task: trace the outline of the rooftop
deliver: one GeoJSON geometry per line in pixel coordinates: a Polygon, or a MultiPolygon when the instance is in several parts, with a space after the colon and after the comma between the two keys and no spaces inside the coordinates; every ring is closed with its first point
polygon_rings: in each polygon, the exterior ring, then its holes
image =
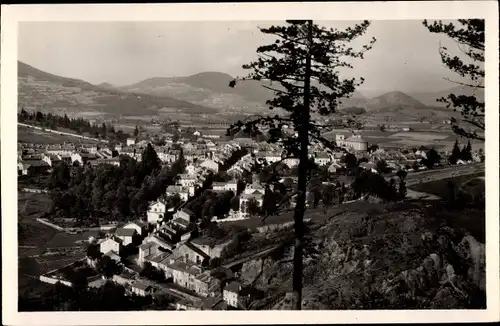
{"type": "Polygon", "coordinates": [[[243,286],[242,283],[241,283],[237,281],[231,281],[224,289],[224,291],[227,291],[235,293],[239,293],[241,290],[243,286]]]}
{"type": "Polygon", "coordinates": [[[115,235],[121,237],[131,237],[135,235],[136,231],[135,229],[121,228],[120,228],[116,230],[115,235]]]}

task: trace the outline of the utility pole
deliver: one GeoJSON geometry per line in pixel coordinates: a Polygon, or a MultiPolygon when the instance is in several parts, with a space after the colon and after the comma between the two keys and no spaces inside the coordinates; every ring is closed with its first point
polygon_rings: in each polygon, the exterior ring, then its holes
{"type": "Polygon", "coordinates": [[[310,116],[310,89],[311,67],[311,61],[312,31],[313,24],[312,20],[308,20],[305,25],[305,32],[307,40],[306,45],[306,52],[303,101],[302,124],[298,131],[298,136],[300,140],[299,161],[298,191],[296,209],[294,213],[295,243],[293,263],[294,268],[293,277],[294,310],[301,310],[302,306],[303,270],[304,234],[305,233],[303,219],[305,208],[307,180],[309,169],[308,147],[309,143],[309,138],[308,131],[310,116]]]}

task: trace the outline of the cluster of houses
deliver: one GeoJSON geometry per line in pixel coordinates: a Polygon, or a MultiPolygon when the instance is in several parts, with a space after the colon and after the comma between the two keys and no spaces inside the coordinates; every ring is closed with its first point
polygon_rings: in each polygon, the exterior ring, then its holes
{"type": "MultiPolygon", "coordinates": [[[[138,249],[138,254],[132,256],[136,265],[141,269],[147,263],[164,273],[165,277],[188,295],[194,296],[200,299],[192,302],[182,301],[177,304],[177,309],[221,309],[240,308],[244,305],[248,304],[254,291],[250,291],[248,286],[241,285],[230,270],[222,266],[214,266],[211,262],[221,258],[224,249],[232,243],[234,239],[224,239],[217,242],[201,237],[193,238],[191,234],[192,228],[192,213],[185,209],[177,211],[172,220],[156,225],[149,225],[141,221],[130,222],[120,227],[111,229],[101,238],[89,238],[89,242],[97,244],[101,253],[120,264],[127,248],[133,247],[138,249]]],[[[138,277],[137,273],[126,267],[121,274],[112,276],[111,280],[126,287],[130,293],[143,296],[162,293],[162,286],[154,282],[138,277]]],[[[87,257],[88,266],[96,267],[97,259],[87,257]]],[[[102,285],[102,280],[97,280],[88,284],[94,286],[102,285]]]]}
{"type": "MultiPolygon", "coordinates": [[[[234,239],[215,241],[193,236],[196,222],[192,212],[182,206],[169,212],[164,201],[158,200],[150,203],[145,221],[134,221],[108,231],[105,236],[88,240],[98,245],[102,254],[119,263],[130,248],[135,248],[134,264],[140,268],[150,264],[160,271],[178,287],[201,298],[200,305],[194,306],[185,302],[178,303],[178,309],[217,309],[240,308],[250,302],[255,290],[238,282],[230,270],[222,266],[215,267],[214,261],[220,260],[225,249],[233,243],[234,239]],[[166,219],[167,213],[173,213],[172,218],[166,219]]],[[[281,162],[291,168],[298,166],[298,160],[293,158],[284,159],[279,145],[260,143],[244,138],[223,142],[217,139],[200,139],[196,142],[179,141],[187,163],[185,172],[179,175],[175,185],[167,186],[166,197],[179,196],[181,204],[187,202],[195,193],[196,189],[202,185],[208,173],[218,173],[223,163],[235,150],[246,148],[250,152],[224,171],[233,178],[228,181],[211,183],[214,192],[238,191],[238,178],[246,171],[251,172],[256,163],[272,163],[281,162]]],[[[18,152],[18,168],[21,175],[46,172],[60,162],[83,165],[108,164],[119,165],[118,155],[128,155],[140,161],[142,150],[148,142],[139,142],[135,139],[128,139],[124,146],[119,145],[113,150],[99,148],[95,145],[79,145],[69,144],[40,146],[21,143],[18,152]]],[[[368,153],[368,143],[359,136],[346,137],[337,134],[336,141],[338,145],[355,154],[358,159],[365,158],[367,162],[361,163],[361,167],[376,172],[376,160],[385,160],[389,167],[395,169],[406,168],[426,156],[425,151],[407,152],[379,149],[368,153]]],[[[263,204],[265,188],[254,175],[252,183],[247,184],[239,196],[239,212],[231,211],[227,219],[249,219],[249,203],[253,200],[260,208],[263,204]]],[[[126,286],[133,293],[140,295],[153,295],[161,290],[158,285],[139,278],[128,268],[123,274],[113,276],[113,281],[126,286]]],[[[346,155],[344,151],[332,152],[317,146],[311,146],[309,155],[318,165],[327,167],[330,172],[335,173],[345,167],[342,158],[346,155]]],[[[177,160],[180,154],[179,146],[170,146],[168,142],[166,146],[154,146],[160,160],[166,165],[177,160]]],[[[96,262],[89,258],[87,264],[95,266],[96,262]]]]}

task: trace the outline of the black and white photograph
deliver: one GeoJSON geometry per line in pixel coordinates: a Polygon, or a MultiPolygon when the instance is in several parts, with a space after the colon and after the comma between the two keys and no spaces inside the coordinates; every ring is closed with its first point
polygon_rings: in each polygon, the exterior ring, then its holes
{"type": "MultiPolygon", "coordinates": [[[[8,113],[18,121],[2,121],[2,196],[7,190],[18,208],[7,216],[18,232],[9,236],[16,253],[11,272],[17,274],[17,312],[46,312],[220,311],[319,310],[463,310],[486,311],[492,291],[487,286],[486,236],[498,232],[498,93],[492,108],[485,95],[498,86],[498,77],[488,80],[487,55],[498,66],[498,52],[487,53],[487,47],[498,51],[498,27],[491,42],[487,20],[479,15],[457,19],[429,17],[378,19],[369,18],[331,19],[289,16],[281,12],[282,19],[186,20],[29,20],[17,22],[16,62],[17,113],[8,113]],[[14,131],[9,140],[17,149],[17,154],[4,152],[7,124],[14,131]],[[487,228],[487,205],[492,200],[495,218],[487,228]],[[17,165],[17,172],[6,169],[6,156],[17,165]],[[4,183],[4,173],[18,184],[4,183]]],[[[498,238],[489,238],[496,261],[492,276],[498,291],[498,238]]],[[[2,105],[2,111],[14,112],[14,107],[2,105]]]]}

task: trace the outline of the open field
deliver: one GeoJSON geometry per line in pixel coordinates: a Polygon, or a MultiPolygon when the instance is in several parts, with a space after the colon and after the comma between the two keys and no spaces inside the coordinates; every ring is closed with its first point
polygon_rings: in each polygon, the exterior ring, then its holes
{"type": "Polygon", "coordinates": [[[440,133],[422,132],[399,132],[394,134],[388,137],[399,138],[403,138],[403,139],[407,138],[417,140],[422,140],[426,141],[433,140],[443,140],[449,137],[448,136],[447,134],[440,133]]]}
{"type": "Polygon", "coordinates": [[[84,248],[85,244],[76,242],[88,238],[87,234],[73,235],[60,232],[50,227],[37,222],[36,218],[41,217],[51,203],[48,194],[41,194],[18,192],[18,264],[19,286],[19,295],[23,295],[29,293],[42,293],[52,287],[46,283],[40,282],[37,278],[39,275],[68,264],[84,256],[84,252],[78,252],[74,250],[68,254],[49,256],[40,256],[49,248],[55,249],[59,248],[80,246],[84,248]]]}
{"type": "MultiPolygon", "coordinates": [[[[458,136],[453,133],[447,125],[447,128],[443,130],[423,131],[395,132],[385,131],[361,131],[360,133],[369,145],[377,144],[385,148],[400,148],[405,147],[410,148],[424,146],[433,147],[437,149],[451,150],[454,143],[458,136]]],[[[341,134],[347,137],[353,134],[347,130],[334,130],[323,134],[330,139],[335,139],[335,134],[341,134]]],[[[471,143],[473,149],[484,148],[484,142],[472,140],[471,143]]],[[[462,146],[466,143],[466,141],[458,139],[462,146]]]]}
{"type": "Polygon", "coordinates": [[[74,137],[66,135],[62,135],[55,133],[47,132],[21,126],[18,126],[17,132],[18,138],[18,142],[26,143],[49,144],[58,144],[66,142],[79,142],[92,144],[97,142],[91,140],[74,137]]]}

